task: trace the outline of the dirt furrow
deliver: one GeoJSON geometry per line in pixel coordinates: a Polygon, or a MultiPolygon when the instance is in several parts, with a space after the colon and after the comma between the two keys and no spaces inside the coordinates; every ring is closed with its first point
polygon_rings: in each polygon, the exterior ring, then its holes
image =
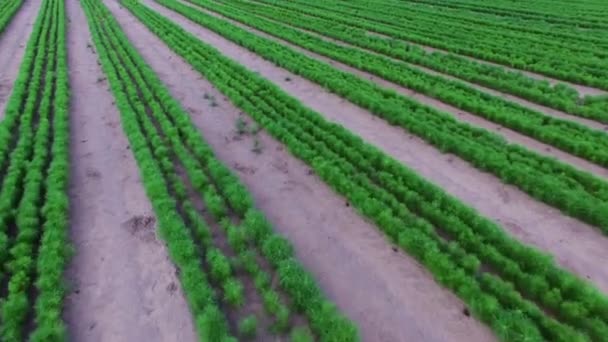
{"type": "Polygon", "coordinates": [[[243,48],[165,8],[148,0],[146,3],[231,58],[280,86],[306,105],[322,114],[329,120],[339,123],[411,168],[449,193],[467,203],[484,215],[498,222],[510,233],[522,241],[551,253],[561,265],[590,280],[604,291],[608,292],[608,269],[602,266],[608,259],[608,240],[597,229],[562,214],[558,210],[535,200],[515,187],[505,185],[493,175],[479,171],[460,159],[450,155],[443,154],[417,137],[409,135],[400,128],[391,126],[368,112],[326,91],[317,85],[280,68],[243,48]]]}
{"type": "MultiPolygon", "coordinates": [[[[450,113],[461,121],[486,129],[502,136],[509,142],[518,144],[523,146],[542,155],[553,157],[603,178],[608,178],[608,170],[598,165],[581,158],[568,153],[515,131],[450,105],[428,96],[421,94],[414,90],[401,86],[368,73],[304,49],[278,38],[272,36],[250,27],[225,18],[218,14],[203,10],[206,13],[212,14],[260,36],[278,42],[310,57],[329,64],[340,70],[351,73],[374,82],[379,85],[397,91],[403,95],[415,99],[420,103],[444,112],[450,113]]],[[[194,8],[200,9],[201,8],[184,1],[183,1],[181,2],[194,8]]]]}
{"type": "Polygon", "coordinates": [[[85,16],[77,0],[67,0],[68,28],[68,55],[71,89],[71,179],[70,190],[71,202],[70,233],[76,252],[68,271],[68,279],[73,289],[67,298],[65,315],[71,339],[78,341],[195,341],[196,337],[187,304],[182,295],[174,266],[169,260],[164,246],[155,236],[155,218],[141,183],[138,169],[121,126],[119,115],[94,52],[85,16]]]}
{"type": "Polygon", "coordinates": [[[36,0],[25,0],[22,6],[12,19],[11,23],[7,26],[4,32],[0,36],[0,121],[4,116],[6,103],[12,92],[13,84],[17,77],[26,46],[39,10],[40,2],[36,0]]]}
{"type": "MultiPolygon", "coordinates": [[[[191,114],[196,124],[222,160],[237,172],[254,197],[259,208],[264,211],[279,232],[288,237],[295,247],[298,257],[315,276],[329,297],[360,326],[364,341],[450,341],[455,336],[473,341],[491,341],[495,339],[486,327],[463,314],[464,305],[452,294],[438,286],[416,262],[391,247],[377,229],[358,216],[346,202],[309,171],[306,165],[288,154],[280,144],[261,131],[256,137],[237,135],[234,127],[241,113],[184,61],[173,53],[159,40],[115,1],[106,1],[137,49],[191,114]],[[252,152],[255,138],[260,140],[261,153],[252,152]]],[[[242,53],[236,48],[232,53],[242,53]]]]}

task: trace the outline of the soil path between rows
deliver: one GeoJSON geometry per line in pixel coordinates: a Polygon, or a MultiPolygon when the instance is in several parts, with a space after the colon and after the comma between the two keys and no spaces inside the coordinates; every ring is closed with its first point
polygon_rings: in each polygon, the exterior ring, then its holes
{"type": "Polygon", "coordinates": [[[25,0],[21,7],[12,19],[10,23],[0,35],[0,120],[3,120],[6,104],[12,92],[13,85],[17,78],[22,59],[40,7],[40,2],[37,0],[25,0]]]}
{"type": "Polygon", "coordinates": [[[567,152],[560,150],[553,146],[539,141],[535,139],[474,114],[470,113],[431,97],[427,96],[416,91],[399,85],[342,63],[307,50],[253,28],[224,17],[219,14],[200,8],[185,1],[181,2],[186,5],[222,19],[258,35],[282,44],[309,57],[331,65],[337,69],[353,74],[374,82],[386,88],[394,90],[406,97],[414,99],[421,104],[454,116],[456,119],[487,130],[502,136],[509,142],[521,145],[539,154],[555,158],[603,178],[608,179],[608,169],[567,152]]]}
{"type": "Polygon", "coordinates": [[[251,192],[257,205],[274,225],[276,229],[293,243],[298,257],[314,275],[329,298],[360,327],[363,341],[450,341],[454,340],[491,341],[496,340],[487,327],[462,313],[465,305],[452,294],[438,285],[418,263],[391,246],[377,229],[362,218],[339,196],[314,175],[305,164],[290,155],[282,145],[261,131],[256,138],[249,136],[237,136],[234,125],[242,113],[211,85],[115,1],[106,1],[133,44],[191,114],[195,123],[221,159],[236,172],[251,192]],[[260,155],[253,152],[254,140],[259,138],[262,148],[260,155]]]}
{"type": "Polygon", "coordinates": [[[166,250],[155,235],[156,221],[140,180],[139,171],[122,128],[119,114],[112,101],[114,101],[92,48],[93,44],[84,13],[77,0],[67,0],[68,32],[68,56],[71,92],[71,156],[70,199],[71,239],[76,251],[67,273],[72,290],[66,301],[65,319],[68,325],[70,339],[76,341],[110,341],[114,342],[149,341],[197,341],[188,306],[182,295],[174,266],[168,259],[166,250]]]}
{"type": "Polygon", "coordinates": [[[284,90],[329,120],[340,124],[443,189],[501,225],[507,231],[519,240],[552,254],[558,263],[592,282],[602,290],[608,293],[608,268],[604,267],[608,259],[608,239],[597,229],[565,215],[558,210],[534,199],[514,186],[506,185],[493,175],[480,171],[453,155],[443,154],[429,144],[397,127],[393,126],[345,100],[326,91],[318,85],[280,68],[243,48],[167,9],[148,0],[146,4],[154,8],[240,64],[281,86],[284,90]]]}

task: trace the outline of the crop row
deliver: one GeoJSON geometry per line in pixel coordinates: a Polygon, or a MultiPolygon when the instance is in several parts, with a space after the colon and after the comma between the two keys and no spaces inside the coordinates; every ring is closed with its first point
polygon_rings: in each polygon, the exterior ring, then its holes
{"type": "MultiPolygon", "coordinates": [[[[255,9],[247,8],[243,10],[220,6],[205,0],[191,0],[196,4],[257,29],[278,37],[306,49],[368,72],[465,110],[573,154],[603,166],[608,166],[608,154],[601,150],[608,146],[608,134],[602,131],[593,130],[583,125],[571,121],[555,118],[485,93],[459,82],[426,73],[408,65],[394,61],[388,58],[354,48],[340,45],[265,19],[253,16],[249,13],[256,13],[255,9]]],[[[286,13],[268,12],[270,17],[279,17],[293,24],[298,19],[286,13]]],[[[344,36],[357,40],[356,36],[346,34],[344,36]]],[[[311,26],[311,21],[307,20],[311,26]]]]}
{"type": "MultiPolygon", "coordinates": [[[[582,36],[575,31],[571,26],[561,27],[552,26],[548,28],[546,22],[541,25],[536,25],[528,21],[524,22],[521,20],[513,22],[511,21],[501,20],[494,15],[485,15],[481,13],[473,13],[441,6],[440,8],[430,5],[398,1],[383,1],[380,9],[385,10],[399,10],[409,14],[419,14],[433,15],[443,20],[474,23],[478,25],[483,25],[487,27],[494,27],[518,32],[518,31],[531,33],[549,39],[577,40],[579,42],[583,42],[596,43],[602,45],[607,45],[608,39],[600,35],[590,34],[589,30],[586,31],[587,35],[582,36]]],[[[365,5],[369,8],[374,8],[371,6],[378,6],[378,2],[371,0],[358,0],[348,3],[352,5],[365,5]]]]}
{"type": "MultiPolygon", "coordinates": [[[[605,45],[607,42],[603,39],[595,40],[595,44],[587,42],[586,37],[582,39],[578,39],[573,35],[561,37],[561,39],[553,39],[551,30],[546,32],[549,36],[535,34],[526,32],[522,32],[517,29],[513,30],[498,26],[497,28],[491,21],[477,22],[479,15],[477,14],[466,13],[459,18],[441,16],[445,8],[440,7],[438,8],[427,7],[425,12],[420,10],[420,5],[411,5],[406,3],[386,1],[379,6],[377,4],[374,8],[365,7],[371,4],[370,0],[358,0],[348,4],[340,3],[341,5],[351,9],[360,9],[364,8],[373,13],[388,19],[397,17],[401,20],[411,20],[414,18],[422,20],[424,24],[429,24],[431,18],[435,16],[435,19],[441,18],[441,25],[454,25],[461,28],[470,28],[474,30],[471,34],[475,35],[479,32],[488,33],[494,33],[500,37],[509,37],[528,42],[539,43],[540,46],[560,46],[575,51],[579,50],[593,52],[594,48],[600,51],[605,50],[605,45]],[[490,23],[487,27],[485,23],[490,23]],[[470,22],[468,19],[474,19],[470,22]]],[[[573,32],[571,28],[566,32],[573,32]]]]}
{"type": "Polygon", "coordinates": [[[236,275],[241,268],[251,277],[268,314],[274,316],[276,329],[283,330],[289,325],[289,309],[271,283],[270,272],[278,277],[281,291],[286,293],[294,308],[306,316],[313,331],[323,341],[358,341],[356,328],[338,312],[334,306],[326,300],[312,278],[295,259],[293,248],[288,241],[276,234],[261,212],[254,208],[251,196],[235,175],[218,160],[181,107],[133,48],[108,10],[100,2],[89,0],[83,3],[104,70],[107,74],[125,125],[125,130],[143,174],[144,183],[160,221],[162,235],[168,244],[171,256],[184,275],[181,280],[202,339],[215,341],[230,334],[226,319],[221,311],[231,306],[237,311],[246,301],[242,277],[236,275]],[[188,186],[194,189],[210,214],[201,215],[187,193],[188,186]],[[214,230],[228,240],[228,246],[222,246],[212,232],[214,230]],[[180,177],[177,166],[185,170],[185,175],[180,177]],[[221,301],[216,298],[220,292],[224,293],[221,301]]]}
{"type": "MultiPolygon", "coordinates": [[[[240,8],[247,8],[248,13],[259,15],[278,22],[307,30],[394,58],[421,66],[450,75],[497,90],[505,92],[566,112],[604,122],[608,122],[607,108],[605,104],[594,101],[599,97],[589,97],[582,99],[576,90],[564,84],[553,86],[546,81],[534,79],[526,76],[520,72],[507,70],[501,67],[474,61],[460,56],[436,52],[427,52],[423,48],[405,43],[397,40],[387,40],[369,36],[365,31],[352,26],[357,19],[342,18],[344,22],[349,21],[349,25],[339,24],[334,21],[317,17],[309,17],[305,18],[285,8],[266,6],[260,6],[250,2],[241,2],[223,3],[240,8]]],[[[219,6],[215,5],[212,9],[220,10],[219,6]]]]}
{"type": "Polygon", "coordinates": [[[174,51],[187,61],[232,101],[276,138],[285,144],[291,153],[305,162],[336,191],[344,196],[363,215],[371,220],[396,243],[427,267],[439,283],[451,289],[466,302],[476,316],[490,325],[502,340],[515,341],[537,341],[543,338],[559,341],[583,341],[608,333],[605,315],[608,309],[608,300],[590,285],[555,265],[551,258],[512,239],[502,229],[416,174],[340,126],[328,122],[271,83],[224,56],[167,19],[137,2],[125,0],[121,3],[174,51]],[[554,315],[545,314],[544,309],[550,310],[554,315]]]}
{"type": "MultiPolygon", "coordinates": [[[[576,115],[608,123],[608,101],[606,96],[588,96],[582,99],[576,90],[562,83],[553,86],[549,82],[528,77],[520,72],[508,70],[502,67],[470,60],[465,57],[438,52],[427,52],[423,48],[397,40],[386,40],[371,36],[361,29],[354,27],[359,20],[355,18],[348,18],[341,15],[343,23],[349,21],[349,25],[339,24],[332,20],[315,17],[304,17],[285,8],[258,5],[246,1],[225,3],[223,4],[247,9],[248,13],[259,15],[286,25],[298,27],[378,53],[410,63],[418,65],[496,90],[512,94],[531,101],[576,115]]],[[[214,9],[219,9],[216,3],[214,9]]]]}
{"type": "MultiPolygon", "coordinates": [[[[482,170],[491,172],[507,183],[515,185],[534,197],[554,206],[571,215],[597,226],[605,233],[608,229],[608,184],[592,175],[578,170],[569,165],[534,153],[520,146],[507,143],[502,137],[459,121],[450,115],[422,105],[389,89],[383,88],[368,80],[336,69],[330,65],[316,60],[276,42],[256,35],[235,25],[174,1],[158,0],[158,2],[178,12],[203,26],[252,51],[283,68],[316,82],[328,90],[366,109],[394,125],[398,125],[429,142],[444,152],[457,155],[482,170]]],[[[190,0],[197,3],[201,0],[190,0]]]]}
{"type": "Polygon", "coordinates": [[[67,239],[67,224],[68,200],[67,196],[69,127],[68,122],[68,106],[69,98],[65,34],[65,12],[63,0],[44,0],[30,38],[12,95],[7,105],[5,118],[0,125],[0,138],[3,144],[0,150],[0,167],[3,171],[2,186],[0,192],[0,280],[7,289],[6,296],[0,304],[0,336],[7,341],[25,340],[27,335],[32,341],[47,341],[62,340],[66,337],[61,315],[64,294],[63,273],[70,252],[67,239]]]}
{"type": "Polygon", "coordinates": [[[270,0],[256,1],[258,2],[269,3],[279,7],[288,8],[299,12],[304,15],[324,18],[347,24],[353,17],[357,19],[355,23],[357,27],[392,38],[439,48],[448,51],[494,62],[524,70],[533,71],[563,80],[579,83],[604,89],[608,89],[605,67],[607,63],[606,56],[595,56],[598,52],[581,53],[558,48],[543,47],[542,51],[535,48],[533,43],[526,44],[511,40],[499,39],[492,34],[478,35],[474,38],[469,34],[471,29],[456,30],[451,27],[441,27],[435,24],[426,26],[419,25],[415,22],[397,22],[393,20],[389,20],[382,16],[369,13],[363,15],[355,10],[348,10],[337,4],[329,2],[312,2],[294,1],[287,3],[270,0]]]}
{"type": "Polygon", "coordinates": [[[23,0],[6,0],[0,4],[0,35],[8,25],[15,14],[20,8],[23,3],[23,0]]]}
{"type": "Polygon", "coordinates": [[[602,16],[596,17],[592,14],[598,15],[603,8],[601,4],[592,13],[578,14],[572,13],[572,9],[567,6],[556,6],[552,3],[538,11],[531,11],[528,9],[517,9],[512,6],[504,6],[503,4],[460,1],[430,0],[409,0],[414,2],[468,10],[476,12],[495,14],[525,18],[538,19],[550,23],[566,24],[574,27],[591,28],[599,28],[604,29],[608,28],[608,24],[602,16]],[[550,8],[551,13],[547,13],[547,8],[550,8]],[[556,8],[560,13],[555,13],[556,8]]]}

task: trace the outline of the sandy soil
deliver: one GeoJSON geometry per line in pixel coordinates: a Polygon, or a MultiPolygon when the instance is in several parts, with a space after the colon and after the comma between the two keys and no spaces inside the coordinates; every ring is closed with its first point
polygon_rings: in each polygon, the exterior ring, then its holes
{"type": "Polygon", "coordinates": [[[71,176],[70,195],[72,200],[71,215],[71,236],[76,252],[68,271],[68,279],[73,289],[67,298],[65,316],[72,341],[195,341],[196,337],[187,304],[182,295],[174,267],[168,259],[166,249],[155,237],[155,218],[140,181],[138,169],[120,125],[120,118],[95,55],[88,45],[92,43],[84,14],[77,0],[66,0],[70,25],[68,31],[68,53],[72,96],[71,105],[71,176]]]}
{"type": "Polygon", "coordinates": [[[486,327],[463,314],[464,305],[449,292],[439,287],[416,262],[392,248],[374,226],[367,223],[316,177],[305,165],[289,155],[281,145],[263,133],[258,133],[264,149],[261,154],[252,153],[253,137],[235,139],[235,124],[240,112],[187,64],[173,53],[159,40],[114,1],[106,1],[136,47],[170,88],[172,92],[192,114],[194,120],[220,158],[237,171],[254,196],[258,205],[281,233],[286,235],[294,244],[299,258],[314,274],[329,297],[360,326],[365,341],[449,341],[453,340],[490,341],[495,339],[486,327]],[[218,107],[212,107],[209,100],[204,99],[205,94],[214,97],[218,107]]]}
{"type": "Polygon", "coordinates": [[[608,259],[608,240],[598,230],[565,215],[553,208],[535,200],[515,187],[505,185],[496,177],[478,170],[454,156],[442,154],[420,139],[409,135],[399,128],[391,126],[362,109],[322,89],[317,85],[282,69],[215,34],[160,6],[154,3],[153,7],[208,43],[212,44],[224,54],[282,87],[286,91],[330,120],[342,125],[416,171],[424,177],[473,207],[482,214],[500,223],[504,229],[522,241],[551,253],[561,265],[590,280],[604,291],[608,292],[608,270],[603,266],[608,259]],[[290,78],[289,82],[285,81],[286,76],[290,78]]]}
{"type": "Polygon", "coordinates": [[[30,36],[40,6],[39,1],[33,0],[25,0],[20,9],[15,15],[11,22],[0,36],[0,75],[0,119],[3,119],[5,107],[13,88],[13,84],[16,80],[21,62],[29,36],[30,36]]]}
{"type": "MultiPolygon", "coordinates": [[[[572,165],[601,177],[608,178],[608,170],[600,166],[529,137],[518,132],[504,127],[498,124],[450,105],[444,103],[438,100],[409,89],[349,66],[301,48],[277,38],[231,20],[227,19],[234,24],[264,37],[281,43],[308,56],[327,63],[339,69],[362,77],[370,80],[384,87],[392,89],[423,104],[453,115],[458,119],[501,135],[510,142],[522,145],[533,151],[543,155],[554,157],[564,162],[572,165]]],[[[183,1],[184,4],[200,9],[200,8],[183,1]]],[[[217,14],[204,10],[202,11],[224,18],[217,14]]]]}

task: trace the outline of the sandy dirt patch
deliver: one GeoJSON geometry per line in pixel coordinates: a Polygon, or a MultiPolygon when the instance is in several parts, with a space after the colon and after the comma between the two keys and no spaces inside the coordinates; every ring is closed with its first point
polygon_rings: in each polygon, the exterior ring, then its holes
{"type": "Polygon", "coordinates": [[[71,213],[71,236],[76,252],[68,271],[68,277],[72,290],[67,299],[65,317],[68,324],[70,338],[75,341],[195,341],[196,337],[187,304],[182,295],[174,267],[168,259],[166,250],[155,234],[156,220],[140,181],[139,172],[121,127],[120,118],[93,49],[86,19],[78,1],[66,0],[69,23],[68,34],[68,55],[72,96],[71,103],[71,175],[70,194],[72,202],[71,213]]]}

